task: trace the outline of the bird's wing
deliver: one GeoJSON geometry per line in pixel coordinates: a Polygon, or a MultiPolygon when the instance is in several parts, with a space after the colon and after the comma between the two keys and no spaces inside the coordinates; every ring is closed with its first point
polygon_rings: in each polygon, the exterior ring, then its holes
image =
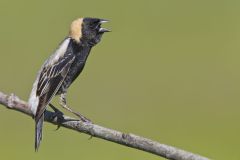
{"type": "Polygon", "coordinates": [[[35,117],[36,122],[41,116],[44,112],[47,105],[48,105],[52,98],[56,93],[59,89],[67,74],[75,58],[75,56],[71,53],[66,53],[56,58],[57,55],[47,62],[42,69],[41,74],[40,72],[39,80],[37,86],[36,94],[39,98],[39,101],[35,117]]]}

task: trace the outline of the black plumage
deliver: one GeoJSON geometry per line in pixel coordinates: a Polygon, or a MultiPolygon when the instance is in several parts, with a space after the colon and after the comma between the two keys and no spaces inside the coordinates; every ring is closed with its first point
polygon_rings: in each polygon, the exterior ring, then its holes
{"type": "Polygon", "coordinates": [[[87,60],[89,54],[91,50],[92,46],[87,45],[89,44],[84,45],[83,43],[76,43],[72,38],[69,43],[69,46],[66,52],[66,53],[70,53],[74,55],[75,58],[74,59],[67,75],[57,93],[59,95],[63,93],[66,93],[67,90],[71,84],[79,75],[82,71],[84,67],[87,60]]]}
{"type": "Polygon", "coordinates": [[[61,95],[60,99],[60,103],[62,107],[75,114],[80,117],[81,120],[86,121],[90,121],[79,113],[72,110],[66,103],[66,96],[67,90],[72,83],[79,75],[82,71],[84,67],[92,47],[98,43],[99,43],[104,32],[110,31],[102,27],[101,29],[101,24],[108,21],[102,19],[94,18],[81,18],[74,21],[71,25],[69,35],[59,46],[59,47],[55,52],[43,65],[38,74],[33,87],[29,100],[29,104],[34,115],[35,123],[35,150],[38,150],[40,143],[42,139],[42,129],[44,117],[44,112],[47,106],[55,95],[61,95]]]}

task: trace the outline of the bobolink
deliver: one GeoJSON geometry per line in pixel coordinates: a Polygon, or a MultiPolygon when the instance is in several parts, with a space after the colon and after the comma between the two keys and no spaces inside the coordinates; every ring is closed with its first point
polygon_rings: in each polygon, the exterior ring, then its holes
{"type": "Polygon", "coordinates": [[[40,143],[42,139],[42,130],[44,118],[44,112],[46,109],[47,105],[49,105],[52,98],[56,95],[60,95],[60,102],[61,106],[78,116],[79,116],[82,121],[88,121],[88,119],[83,116],[79,113],[74,111],[66,105],[66,96],[67,90],[72,83],[78,76],[82,71],[85,65],[88,56],[93,46],[100,42],[102,36],[105,32],[109,32],[109,30],[101,27],[101,24],[107,22],[107,20],[96,18],[80,18],[72,22],[70,29],[69,36],[65,38],[53,55],[51,55],[49,59],[47,59],[41,68],[34,83],[29,99],[29,104],[33,113],[35,121],[35,150],[37,151],[39,147],[40,143]]]}

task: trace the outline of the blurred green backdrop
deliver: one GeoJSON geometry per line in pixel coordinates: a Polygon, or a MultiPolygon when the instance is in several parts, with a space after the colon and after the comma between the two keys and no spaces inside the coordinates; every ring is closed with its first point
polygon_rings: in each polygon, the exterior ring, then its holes
{"type": "MultiPolygon", "coordinates": [[[[100,44],[93,49],[83,73],[69,90],[68,98],[69,104],[98,124],[118,130],[137,134],[196,153],[220,160],[240,160],[239,148],[240,144],[240,115],[240,44],[240,1],[230,0],[203,0],[199,1],[185,0],[165,0],[131,1],[126,0],[116,1],[98,0],[84,1],[80,0],[58,1],[22,1],[0,0],[0,70],[1,74],[0,83],[0,90],[6,93],[13,92],[22,98],[27,100],[37,72],[44,61],[54,50],[63,38],[67,35],[69,26],[73,19],[84,16],[105,18],[111,20],[105,27],[111,28],[113,32],[105,34],[100,44]]],[[[62,128],[55,132],[56,126],[45,123],[44,130],[44,137],[39,153],[34,153],[34,123],[32,119],[19,113],[0,107],[0,159],[46,159],[83,159],[120,160],[124,159],[139,160],[158,160],[156,156],[95,138],[88,140],[89,136],[81,134],[62,128]]]]}

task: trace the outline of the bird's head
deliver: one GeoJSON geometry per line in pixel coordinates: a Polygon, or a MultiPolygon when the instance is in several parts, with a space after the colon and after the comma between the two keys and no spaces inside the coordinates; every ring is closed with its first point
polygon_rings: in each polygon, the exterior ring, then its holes
{"type": "Polygon", "coordinates": [[[101,23],[102,24],[109,21],[108,20],[96,18],[81,18],[74,20],[71,25],[69,36],[77,42],[80,43],[82,40],[82,42],[86,42],[91,45],[95,45],[100,42],[102,35],[106,32],[110,32],[110,30],[101,27],[101,23]]]}

